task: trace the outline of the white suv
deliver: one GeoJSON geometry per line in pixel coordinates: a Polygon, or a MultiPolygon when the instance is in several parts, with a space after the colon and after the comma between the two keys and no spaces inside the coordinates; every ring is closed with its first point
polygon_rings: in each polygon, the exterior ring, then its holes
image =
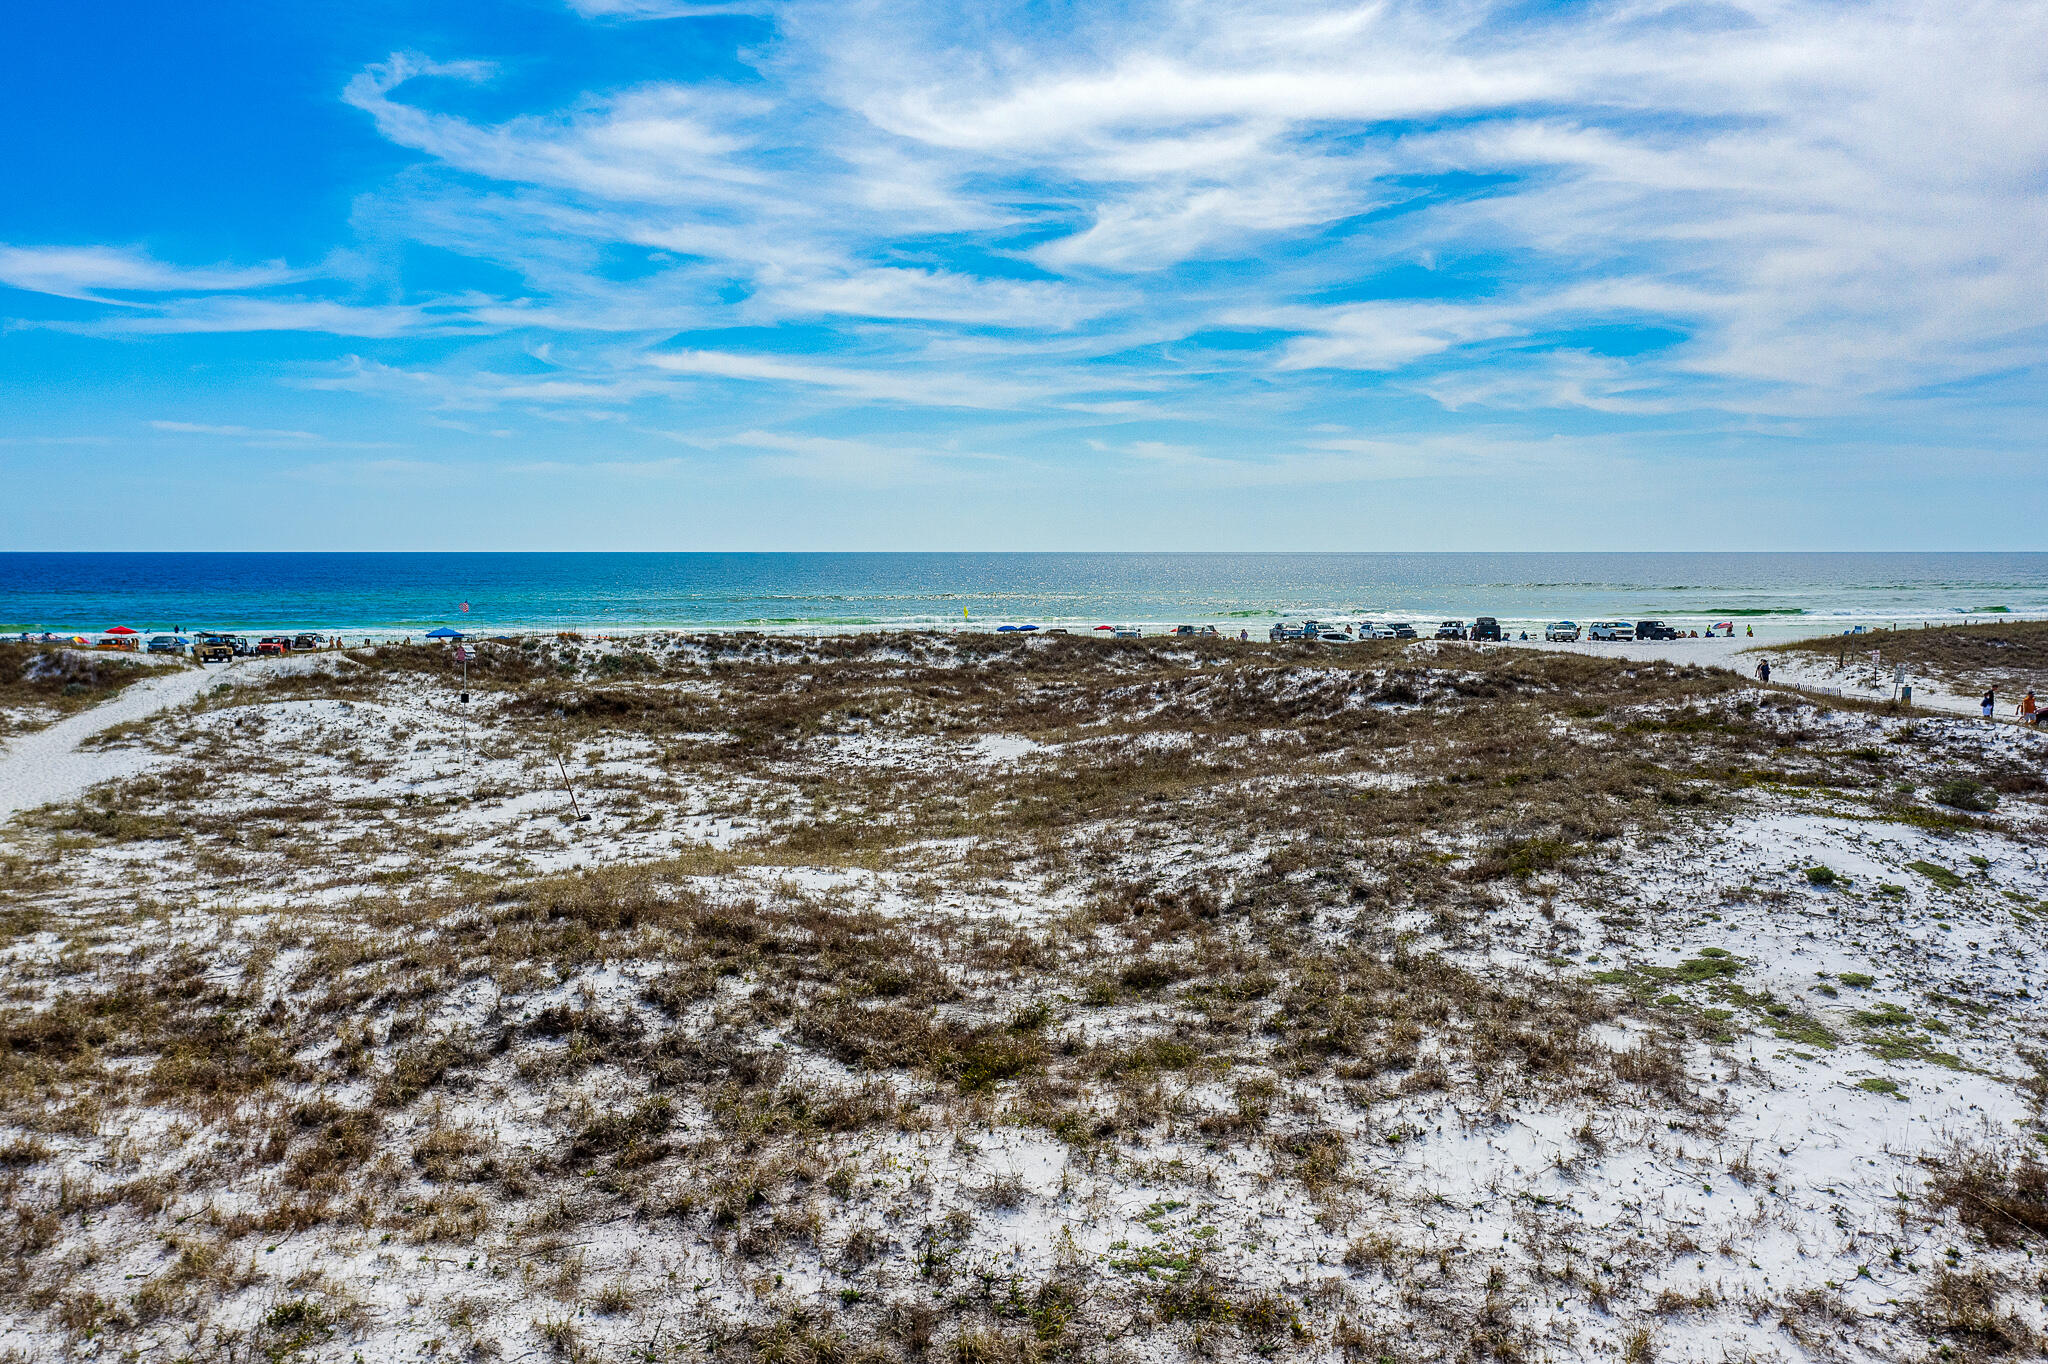
{"type": "Polygon", "coordinates": [[[1580,637],[1580,630],[1576,623],[1569,621],[1556,621],[1548,624],[1545,630],[1545,640],[1552,642],[1576,642],[1580,637]]]}
{"type": "Polygon", "coordinates": [[[1632,642],[1635,637],[1634,626],[1628,621],[1604,621],[1592,623],[1588,633],[1590,639],[1623,642],[1632,642]]]}

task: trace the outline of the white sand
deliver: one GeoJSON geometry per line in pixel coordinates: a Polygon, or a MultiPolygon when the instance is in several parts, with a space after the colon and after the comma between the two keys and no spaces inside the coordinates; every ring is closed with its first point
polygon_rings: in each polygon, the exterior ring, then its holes
{"type": "Polygon", "coordinates": [[[38,731],[17,737],[0,750],[0,822],[20,812],[78,796],[99,782],[137,774],[162,756],[140,748],[81,752],[79,745],[97,733],[190,701],[205,691],[228,681],[235,664],[214,671],[189,666],[133,685],[110,700],[38,731]]]}
{"type": "MultiPolygon", "coordinates": [[[[1734,638],[1691,638],[1665,641],[1548,643],[1538,640],[1504,642],[1516,647],[1726,668],[1752,678],[1759,660],[1769,659],[1773,683],[1833,695],[1872,700],[1889,700],[1894,692],[1892,665],[1882,654],[1883,635],[1843,636],[1844,666],[1819,657],[1765,651],[1763,642],[1738,636],[1734,638]],[[1872,650],[1879,652],[1879,662],[1872,663],[1872,650]]],[[[1948,691],[1938,682],[1907,672],[1915,708],[1955,715],[1977,715],[1978,697],[1948,691]]],[[[2000,719],[2008,718],[2009,705],[2001,704],[2000,719]]]]}

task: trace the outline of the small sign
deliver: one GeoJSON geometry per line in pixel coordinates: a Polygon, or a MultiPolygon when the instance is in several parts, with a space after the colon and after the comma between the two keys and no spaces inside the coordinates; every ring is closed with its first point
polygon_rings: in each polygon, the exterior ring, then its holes
{"type": "Polygon", "coordinates": [[[457,661],[466,663],[471,656],[465,645],[458,644],[455,648],[454,652],[454,656],[457,661]]]}

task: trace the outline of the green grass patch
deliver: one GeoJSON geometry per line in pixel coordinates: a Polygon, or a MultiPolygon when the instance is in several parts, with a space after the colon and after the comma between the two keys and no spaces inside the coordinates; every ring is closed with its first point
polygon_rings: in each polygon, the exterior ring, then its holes
{"type": "Polygon", "coordinates": [[[1942,889],[1951,891],[1961,888],[1964,884],[1964,879],[1954,871],[1936,864],[1922,860],[1908,863],[1907,869],[1916,872],[1934,883],[1942,889]]]}

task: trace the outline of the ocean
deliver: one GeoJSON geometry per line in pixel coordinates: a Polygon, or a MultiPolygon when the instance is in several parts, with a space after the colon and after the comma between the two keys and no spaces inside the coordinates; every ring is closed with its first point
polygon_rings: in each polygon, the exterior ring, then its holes
{"type": "Polygon", "coordinates": [[[310,630],[355,639],[397,636],[445,625],[481,632],[526,630],[741,629],[796,632],[1023,623],[1053,626],[1210,624],[1255,632],[1280,619],[1407,618],[1418,625],[1491,614],[1511,628],[1549,620],[1660,617],[1686,627],[1732,619],[1768,638],[1993,615],[2048,616],[2048,553],[1474,553],[1360,554],[881,553],[863,554],[521,553],[265,554],[215,553],[0,553],[0,632],[94,633],[119,624],[137,629],[310,630]]]}

